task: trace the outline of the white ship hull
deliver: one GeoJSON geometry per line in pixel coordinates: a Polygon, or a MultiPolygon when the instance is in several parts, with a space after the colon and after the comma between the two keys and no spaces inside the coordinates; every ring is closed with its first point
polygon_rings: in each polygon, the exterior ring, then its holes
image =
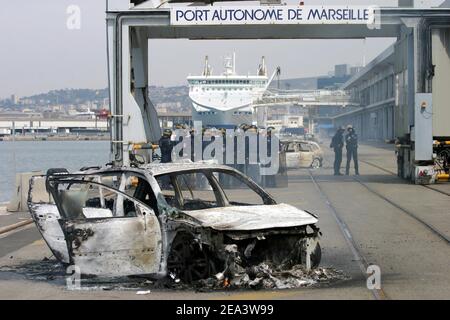
{"type": "Polygon", "coordinates": [[[257,117],[252,106],[255,101],[262,96],[267,89],[269,82],[264,61],[258,68],[257,75],[251,76],[236,75],[234,64],[234,57],[233,62],[229,63],[225,66],[225,72],[221,75],[211,75],[210,68],[206,59],[205,69],[202,76],[190,76],[187,78],[189,86],[189,96],[192,102],[192,117],[193,121],[201,121],[204,127],[228,128],[237,126],[241,124],[255,124],[257,121],[257,117]]]}
{"type": "Polygon", "coordinates": [[[196,108],[192,107],[192,121],[201,121],[203,126],[208,127],[225,128],[229,128],[237,126],[241,124],[251,124],[256,121],[256,117],[252,111],[242,111],[238,110],[220,111],[210,109],[211,111],[198,112],[196,108]]]}

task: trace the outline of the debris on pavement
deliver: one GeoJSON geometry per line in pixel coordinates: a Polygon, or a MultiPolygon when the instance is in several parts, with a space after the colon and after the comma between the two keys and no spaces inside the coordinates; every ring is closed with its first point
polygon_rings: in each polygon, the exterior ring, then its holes
{"type": "Polygon", "coordinates": [[[4,266],[0,267],[0,272],[12,272],[17,274],[22,275],[26,278],[38,281],[46,281],[53,280],[57,278],[63,278],[65,275],[65,270],[61,263],[57,261],[52,259],[45,258],[40,261],[29,261],[16,265],[12,265],[4,266]]]}
{"type": "MultiPolygon", "coordinates": [[[[136,290],[136,295],[145,295],[156,289],[183,290],[195,290],[200,292],[248,289],[257,290],[290,289],[333,284],[337,282],[351,279],[343,271],[330,267],[320,267],[307,271],[303,265],[295,265],[289,268],[282,266],[274,266],[264,262],[252,267],[245,268],[239,267],[234,275],[225,275],[221,273],[206,279],[199,280],[189,284],[182,281],[176,277],[168,277],[156,280],[143,277],[124,277],[106,278],[92,277],[86,278],[82,277],[81,282],[82,290],[136,290]]],[[[0,267],[0,272],[12,272],[21,275],[30,280],[39,281],[51,281],[55,285],[65,286],[67,274],[62,264],[53,259],[47,259],[42,261],[28,262],[20,265],[0,267]]]]}
{"type": "Polygon", "coordinates": [[[281,267],[273,267],[266,263],[260,263],[259,265],[248,268],[245,271],[235,275],[231,280],[227,278],[224,279],[222,274],[218,277],[201,280],[196,284],[204,290],[211,289],[222,289],[226,288],[233,289],[289,289],[313,286],[313,285],[328,284],[339,281],[351,279],[344,272],[333,268],[318,267],[309,271],[302,265],[296,265],[288,269],[284,269],[281,267]]]}

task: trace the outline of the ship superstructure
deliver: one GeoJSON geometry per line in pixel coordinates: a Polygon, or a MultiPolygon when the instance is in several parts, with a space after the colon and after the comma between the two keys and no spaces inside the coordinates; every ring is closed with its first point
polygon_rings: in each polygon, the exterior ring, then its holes
{"type": "Polygon", "coordinates": [[[221,75],[213,75],[211,66],[209,64],[208,57],[205,58],[205,64],[203,72],[201,76],[188,76],[187,79],[189,86],[189,96],[192,102],[192,115],[193,121],[202,121],[203,126],[209,127],[226,128],[233,127],[244,123],[251,124],[256,122],[256,115],[252,107],[253,102],[263,95],[274,75],[269,79],[267,73],[267,69],[264,56],[258,67],[256,75],[239,75],[236,73],[235,55],[225,58],[224,71],[221,75]]]}

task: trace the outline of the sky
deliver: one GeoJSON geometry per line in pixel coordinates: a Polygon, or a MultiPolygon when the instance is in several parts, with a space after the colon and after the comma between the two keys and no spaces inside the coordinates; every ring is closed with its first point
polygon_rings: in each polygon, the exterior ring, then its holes
{"type": "MultiPolygon", "coordinates": [[[[0,98],[5,98],[13,94],[17,96],[26,96],[55,89],[72,88],[103,88],[107,86],[106,36],[105,19],[105,0],[22,0],[20,1],[2,1],[0,13],[0,98]],[[81,8],[81,22],[80,29],[72,30],[67,29],[67,7],[74,4],[81,8]]],[[[237,69],[239,73],[255,73],[261,56],[265,55],[270,71],[279,65],[282,70],[282,78],[306,77],[322,75],[333,69],[335,64],[347,63],[353,65],[362,65],[365,51],[367,62],[374,58],[392,43],[393,39],[367,39],[364,45],[364,40],[276,40],[200,41],[178,40],[150,40],[151,48],[157,48],[149,52],[150,70],[150,84],[168,86],[186,84],[186,75],[201,73],[205,55],[209,55],[215,73],[222,72],[223,56],[236,52],[237,69]],[[179,58],[183,51],[183,59],[179,58]]],[[[305,5],[368,5],[395,6],[398,0],[305,0],[305,5]]],[[[284,2],[295,5],[299,1],[289,0],[284,2]]],[[[442,0],[426,0],[437,2],[442,0]]]]}

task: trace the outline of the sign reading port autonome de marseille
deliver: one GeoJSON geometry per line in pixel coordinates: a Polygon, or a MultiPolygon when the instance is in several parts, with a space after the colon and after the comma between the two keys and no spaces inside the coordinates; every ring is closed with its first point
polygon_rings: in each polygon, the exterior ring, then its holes
{"type": "Polygon", "coordinates": [[[170,17],[171,25],[189,26],[190,25],[234,25],[257,24],[373,24],[375,20],[376,7],[350,6],[243,6],[239,7],[231,6],[206,6],[202,7],[175,7],[171,8],[170,17]]]}

